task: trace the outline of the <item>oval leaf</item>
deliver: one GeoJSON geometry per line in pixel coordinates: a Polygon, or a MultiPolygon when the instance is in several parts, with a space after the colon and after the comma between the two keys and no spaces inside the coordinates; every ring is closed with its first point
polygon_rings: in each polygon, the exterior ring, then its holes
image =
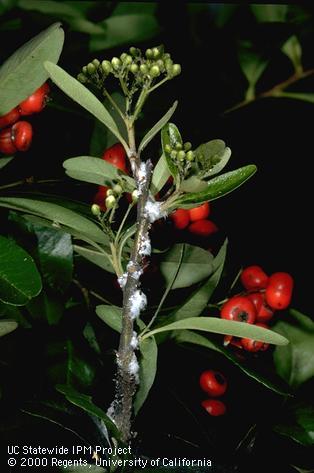
{"type": "Polygon", "coordinates": [[[0,323],[0,337],[1,337],[15,330],[18,326],[17,322],[13,320],[1,320],[0,323]]]}
{"type": "Polygon", "coordinates": [[[100,305],[96,307],[96,313],[101,319],[102,320],[114,330],[120,333],[121,333],[122,329],[122,308],[116,306],[106,305],[100,305]]]}
{"type": "Polygon", "coordinates": [[[176,166],[174,162],[169,153],[165,151],[165,146],[169,144],[171,148],[175,148],[176,144],[184,145],[183,144],[182,138],[178,129],[173,123],[168,123],[162,128],[161,135],[161,140],[163,152],[164,156],[165,156],[168,167],[172,176],[176,178],[178,171],[176,166]]]}
{"type": "Polygon", "coordinates": [[[181,195],[168,210],[168,212],[176,208],[193,208],[197,204],[199,204],[217,199],[231,192],[240,186],[256,173],[257,169],[255,165],[248,165],[233,171],[229,172],[213,178],[209,181],[206,189],[200,192],[181,195]]]}
{"type": "Polygon", "coordinates": [[[177,270],[178,262],[182,259],[180,268],[176,278],[171,289],[175,289],[192,286],[191,285],[201,281],[207,277],[212,273],[213,269],[212,263],[213,259],[211,253],[199,247],[187,244],[175,244],[164,256],[160,264],[160,270],[165,279],[167,285],[171,282],[172,276],[177,270]],[[183,252],[183,259],[182,256],[182,250],[183,252]]]}
{"type": "Polygon", "coordinates": [[[49,60],[52,64],[58,62],[59,57],[62,50],[64,39],[64,32],[61,27],[61,23],[55,23],[30,40],[21,47],[3,63],[0,69],[0,115],[4,115],[30,95],[46,81],[48,77],[47,71],[43,68],[43,61],[49,60]]]}
{"type": "Polygon", "coordinates": [[[102,243],[106,245],[108,243],[108,239],[101,229],[95,223],[73,211],[55,204],[48,202],[43,202],[38,200],[10,197],[2,197],[0,200],[0,207],[5,207],[30,213],[53,221],[56,225],[61,224],[67,227],[72,228],[78,232],[78,236],[81,233],[87,236],[94,241],[102,243]]]}
{"type": "Polygon", "coordinates": [[[166,183],[171,174],[170,174],[164,154],[162,154],[155,167],[153,172],[151,184],[151,191],[153,195],[157,194],[163,187],[166,183]]]}
{"type": "Polygon", "coordinates": [[[116,167],[104,160],[99,158],[86,156],[81,156],[68,159],[62,164],[66,170],[66,174],[75,179],[100,185],[112,185],[113,181],[119,181],[123,180],[125,183],[126,191],[132,192],[136,187],[133,179],[121,171],[116,167]]]}
{"type": "Polygon", "coordinates": [[[108,272],[115,273],[115,271],[109,258],[109,255],[106,253],[95,250],[97,249],[83,247],[78,245],[74,245],[73,248],[76,253],[85,258],[89,261],[103,269],[108,272]]]}
{"type": "Polygon", "coordinates": [[[178,102],[176,101],[175,101],[171,108],[166,113],[151,129],[144,137],[141,142],[138,149],[139,153],[141,152],[154,137],[162,128],[169,120],[173,114],[177,106],[178,102]]]}
{"type": "Polygon", "coordinates": [[[118,139],[122,143],[126,150],[128,150],[127,145],[120,133],[117,126],[112,117],[102,103],[97,99],[93,93],[89,91],[86,87],[70,75],[60,67],[48,61],[45,61],[44,66],[49,75],[52,80],[63,92],[93,115],[100,121],[108,127],[108,128],[118,139]]]}
{"type": "Polygon", "coordinates": [[[15,156],[10,156],[8,157],[1,157],[0,162],[0,170],[6,166],[14,157],[15,156]]]}
{"type": "Polygon", "coordinates": [[[156,375],[157,367],[157,360],[158,350],[156,342],[153,336],[151,338],[144,340],[140,345],[140,350],[141,356],[139,362],[140,369],[139,374],[140,384],[134,399],[134,407],[135,415],[137,415],[140,409],[144,403],[153,384],[156,375]]]}
{"type": "Polygon", "coordinates": [[[225,146],[225,142],[219,139],[215,139],[201,145],[195,150],[195,160],[197,164],[200,169],[199,176],[202,178],[206,178],[217,174],[225,167],[229,160],[231,156],[231,149],[225,146]]]}
{"type": "Polygon", "coordinates": [[[142,340],[146,339],[146,338],[161,332],[175,330],[182,330],[189,329],[236,336],[249,338],[277,345],[285,345],[289,343],[287,339],[273,331],[247,323],[234,321],[211,317],[193,317],[181,320],[159,328],[157,328],[143,335],[142,340]]]}
{"type": "Polygon", "coordinates": [[[12,241],[0,235],[0,259],[1,263],[0,270],[0,300],[8,304],[21,306],[26,304],[41,291],[42,285],[40,275],[32,258],[25,250],[12,241]]]}

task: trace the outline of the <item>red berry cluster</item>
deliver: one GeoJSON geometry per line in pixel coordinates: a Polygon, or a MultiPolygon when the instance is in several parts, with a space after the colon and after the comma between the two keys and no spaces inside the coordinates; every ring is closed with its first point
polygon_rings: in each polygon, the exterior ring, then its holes
{"type": "Polygon", "coordinates": [[[223,401],[217,399],[213,399],[224,395],[226,391],[227,387],[227,381],[224,375],[218,371],[212,370],[207,370],[202,372],[200,376],[199,382],[201,389],[207,393],[211,398],[205,400],[201,402],[202,407],[212,416],[219,416],[224,415],[226,411],[226,407],[223,401]]]}
{"type": "MultiPolygon", "coordinates": [[[[125,173],[128,174],[126,155],[126,153],[123,147],[120,143],[117,143],[112,146],[104,151],[102,158],[104,160],[116,167],[125,173]]],[[[98,192],[95,195],[92,202],[98,205],[102,211],[106,211],[106,207],[105,202],[107,196],[107,192],[110,187],[100,185],[98,188],[98,192]]]]}
{"type": "Polygon", "coordinates": [[[0,117],[0,144],[0,152],[6,155],[10,155],[15,153],[18,151],[24,151],[28,150],[32,142],[33,132],[31,124],[25,120],[20,120],[21,116],[26,116],[41,112],[45,106],[50,89],[48,84],[46,82],[31,95],[8,113],[0,117]]]}
{"type": "Polygon", "coordinates": [[[207,218],[210,213],[210,206],[209,202],[206,202],[201,205],[197,207],[190,209],[178,209],[171,214],[170,217],[176,229],[181,230],[186,229],[191,233],[197,236],[206,237],[218,231],[218,229],[215,223],[207,218]]]}
{"type": "MultiPolygon", "coordinates": [[[[289,305],[291,300],[293,288],[293,279],[290,274],[283,272],[277,272],[268,277],[260,266],[254,265],[246,268],[242,271],[240,279],[246,291],[244,294],[234,296],[225,302],[221,308],[220,312],[220,316],[225,319],[245,322],[266,328],[270,328],[265,324],[272,319],[275,311],[286,309],[289,305]]],[[[240,339],[232,336],[225,336],[224,341],[225,345],[231,344],[239,348],[243,348],[247,351],[254,352],[263,351],[268,348],[268,344],[248,338],[244,338],[240,339]]]]}

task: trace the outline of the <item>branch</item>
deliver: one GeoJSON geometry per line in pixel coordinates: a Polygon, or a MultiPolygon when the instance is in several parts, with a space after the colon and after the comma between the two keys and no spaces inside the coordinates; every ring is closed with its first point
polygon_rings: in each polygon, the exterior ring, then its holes
{"type": "Polygon", "coordinates": [[[314,69],[309,69],[309,70],[302,72],[294,74],[286,80],[275,85],[275,86],[268,90],[259,94],[252,98],[243,100],[237,104],[226,110],[222,114],[224,115],[244,107],[258,100],[263,98],[274,97],[280,97],[282,92],[290,86],[299,81],[314,74],[314,69]]]}

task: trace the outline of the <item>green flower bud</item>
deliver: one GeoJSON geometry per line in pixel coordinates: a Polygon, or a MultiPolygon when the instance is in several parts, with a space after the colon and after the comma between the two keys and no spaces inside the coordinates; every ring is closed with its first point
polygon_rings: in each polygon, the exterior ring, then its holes
{"type": "Polygon", "coordinates": [[[178,152],[176,150],[172,150],[170,154],[171,158],[175,160],[177,157],[178,152]]]}
{"type": "Polygon", "coordinates": [[[137,64],[133,63],[132,65],[131,63],[130,70],[133,74],[136,74],[138,72],[139,68],[137,64]]]}
{"type": "Polygon", "coordinates": [[[165,151],[168,153],[170,153],[172,150],[171,146],[168,144],[166,144],[165,147],[165,151]]]}
{"type": "Polygon", "coordinates": [[[164,61],[162,59],[158,59],[156,62],[156,64],[161,70],[164,69],[164,61]]]}
{"type": "Polygon", "coordinates": [[[160,50],[156,47],[155,46],[152,50],[152,56],[155,60],[156,59],[160,56],[160,50]]]}
{"type": "Polygon", "coordinates": [[[173,63],[174,62],[170,59],[166,59],[165,62],[164,60],[165,66],[167,70],[170,69],[168,70],[172,69],[173,63]]]}
{"type": "Polygon", "coordinates": [[[164,53],[163,55],[163,59],[164,61],[168,59],[171,59],[171,57],[169,53],[164,53]]]}
{"type": "Polygon", "coordinates": [[[194,152],[191,150],[189,150],[186,154],[186,159],[189,161],[193,161],[195,157],[194,152]]]}
{"type": "Polygon", "coordinates": [[[106,73],[104,74],[109,74],[112,70],[112,66],[110,62],[111,61],[105,60],[103,60],[101,64],[102,70],[106,73]]]}
{"type": "Polygon", "coordinates": [[[91,76],[94,72],[95,74],[96,69],[95,65],[92,63],[88,63],[87,66],[87,71],[91,76]]]}
{"type": "Polygon", "coordinates": [[[152,77],[158,77],[160,74],[160,70],[158,66],[156,65],[155,65],[151,67],[149,72],[152,77]]]}
{"type": "Polygon", "coordinates": [[[119,58],[115,57],[113,57],[111,61],[112,66],[114,70],[118,70],[121,66],[121,60],[119,58]]]}
{"type": "Polygon", "coordinates": [[[106,196],[110,196],[114,195],[114,193],[112,189],[110,187],[108,190],[107,188],[106,195],[106,196]]]}
{"type": "Polygon", "coordinates": [[[172,68],[172,75],[175,76],[179,75],[181,72],[181,65],[179,64],[174,64],[172,68]]]}
{"type": "Polygon", "coordinates": [[[100,63],[101,62],[97,59],[93,59],[92,63],[97,69],[99,67],[100,63]]]}
{"type": "Polygon", "coordinates": [[[148,72],[148,66],[145,64],[141,64],[140,66],[140,70],[142,74],[147,74],[148,72]]]}
{"type": "Polygon", "coordinates": [[[116,198],[112,195],[109,195],[105,200],[105,204],[107,208],[107,209],[111,209],[115,206],[116,202],[116,198]]]}
{"type": "Polygon", "coordinates": [[[77,77],[77,80],[82,83],[84,84],[85,83],[89,80],[87,78],[83,73],[79,73],[77,77]]]}
{"type": "Polygon", "coordinates": [[[124,61],[126,65],[130,65],[132,62],[132,57],[129,55],[127,55],[124,61]]]}
{"type": "Polygon", "coordinates": [[[132,199],[132,202],[135,203],[137,202],[139,197],[138,192],[137,190],[134,190],[131,195],[132,199]]]}
{"type": "Polygon", "coordinates": [[[98,216],[100,215],[101,211],[99,205],[95,204],[94,203],[91,207],[91,211],[93,215],[98,216]]]}
{"type": "Polygon", "coordinates": [[[152,48],[151,50],[150,48],[146,50],[145,55],[148,59],[154,58],[153,57],[153,53],[152,48]]]}
{"type": "Polygon", "coordinates": [[[87,74],[88,73],[87,68],[87,66],[83,66],[82,68],[82,72],[83,74],[87,74]]]}
{"type": "Polygon", "coordinates": [[[192,146],[193,145],[189,142],[185,142],[187,143],[184,143],[184,150],[187,151],[191,150],[192,146]]]}
{"type": "Polygon", "coordinates": [[[120,57],[121,61],[124,62],[127,56],[127,55],[125,52],[121,54],[120,57]]]}
{"type": "Polygon", "coordinates": [[[113,190],[114,194],[120,195],[123,191],[122,187],[120,186],[122,185],[117,184],[115,186],[114,184],[113,190]]]}
{"type": "Polygon", "coordinates": [[[182,150],[182,144],[178,142],[178,143],[175,144],[175,149],[179,151],[182,150]]]}
{"type": "Polygon", "coordinates": [[[181,150],[179,151],[178,152],[177,157],[179,161],[184,161],[186,156],[186,155],[185,151],[181,150]]]}
{"type": "Polygon", "coordinates": [[[138,50],[139,52],[138,48],[134,47],[130,47],[129,50],[129,51],[132,56],[137,56],[138,54],[138,50]]]}

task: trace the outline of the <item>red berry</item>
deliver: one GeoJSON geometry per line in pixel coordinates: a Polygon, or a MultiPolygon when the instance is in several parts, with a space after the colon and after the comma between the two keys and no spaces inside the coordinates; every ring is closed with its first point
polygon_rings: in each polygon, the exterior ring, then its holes
{"type": "Polygon", "coordinates": [[[116,144],[107,149],[103,154],[102,159],[103,159],[114,166],[121,170],[125,173],[127,173],[126,159],[126,155],[125,151],[123,147],[120,143],[116,143],[116,144]]]}
{"type": "Polygon", "coordinates": [[[264,301],[264,297],[263,296],[260,292],[255,292],[257,293],[251,293],[247,295],[247,298],[252,301],[256,309],[257,315],[260,310],[262,306],[264,301]]]}
{"type": "Polygon", "coordinates": [[[256,316],[256,310],[253,302],[244,296],[234,296],[227,301],[222,307],[220,312],[221,318],[237,321],[246,322],[250,324],[254,324],[256,316]]]}
{"type": "Polygon", "coordinates": [[[204,409],[212,416],[220,416],[225,414],[226,412],[226,407],[224,403],[222,401],[214,399],[210,399],[206,400],[203,400],[201,404],[204,409]]]}
{"type": "Polygon", "coordinates": [[[11,111],[4,115],[0,117],[0,128],[4,128],[5,127],[13,124],[17,121],[18,121],[20,117],[20,113],[18,107],[16,107],[11,110],[11,111]]]}
{"type": "Polygon", "coordinates": [[[210,207],[209,202],[206,202],[199,206],[188,210],[190,218],[190,219],[192,222],[200,220],[205,219],[209,216],[210,212],[210,207]]]}
{"type": "Polygon", "coordinates": [[[270,276],[268,285],[266,289],[265,296],[266,301],[269,306],[273,309],[278,310],[286,309],[289,305],[291,300],[294,282],[290,274],[283,272],[277,272],[270,276]]]}
{"type": "Polygon", "coordinates": [[[10,155],[16,153],[17,149],[13,141],[12,140],[12,127],[8,128],[3,129],[5,130],[0,131],[0,152],[6,155],[10,155]]]}
{"type": "Polygon", "coordinates": [[[242,349],[242,347],[240,339],[237,337],[236,337],[229,335],[225,335],[223,345],[226,346],[231,345],[236,347],[242,349]]]}
{"type": "Polygon", "coordinates": [[[218,371],[210,370],[205,370],[201,375],[199,381],[201,389],[203,390],[211,396],[216,397],[222,396],[225,392],[227,388],[227,381],[224,375],[218,371]]]}
{"type": "Polygon", "coordinates": [[[32,140],[33,133],[31,124],[25,121],[18,121],[12,126],[11,130],[12,141],[18,151],[26,151],[30,147],[32,140]]]}
{"type": "Polygon", "coordinates": [[[188,210],[184,209],[177,209],[177,210],[173,212],[170,216],[171,220],[172,220],[174,225],[177,229],[181,230],[187,227],[190,222],[189,214],[188,210]]]}
{"type": "Polygon", "coordinates": [[[261,306],[257,313],[257,316],[256,321],[259,322],[267,322],[273,317],[274,313],[273,309],[270,308],[267,304],[265,300],[265,296],[263,296],[263,301],[261,306]]]}
{"type": "Polygon", "coordinates": [[[210,220],[201,219],[201,220],[194,221],[194,222],[189,225],[188,230],[193,234],[198,235],[196,236],[206,237],[218,231],[218,228],[215,223],[210,220]]]}
{"type": "Polygon", "coordinates": [[[34,113],[38,113],[42,111],[45,106],[47,102],[47,98],[50,90],[48,83],[44,83],[41,87],[39,87],[36,91],[23,101],[20,103],[19,108],[21,115],[30,115],[34,113]]]}
{"type": "Polygon", "coordinates": [[[241,281],[244,287],[248,290],[257,290],[266,288],[268,281],[268,277],[261,267],[254,265],[255,266],[250,266],[244,269],[241,274],[241,281]]]}

